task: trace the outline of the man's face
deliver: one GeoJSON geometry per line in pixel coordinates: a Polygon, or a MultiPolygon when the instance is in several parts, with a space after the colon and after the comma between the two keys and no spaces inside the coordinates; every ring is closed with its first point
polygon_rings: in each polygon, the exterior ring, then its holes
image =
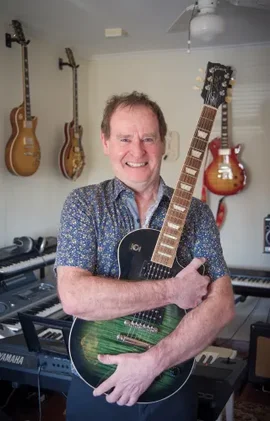
{"type": "Polygon", "coordinates": [[[165,150],[165,146],[160,137],[158,121],[152,110],[144,106],[137,106],[133,107],[118,108],[111,117],[110,126],[111,131],[109,139],[106,140],[102,132],[101,137],[105,155],[109,156],[115,176],[127,185],[135,190],[153,183],[159,180],[159,176],[162,157],[165,150]]]}

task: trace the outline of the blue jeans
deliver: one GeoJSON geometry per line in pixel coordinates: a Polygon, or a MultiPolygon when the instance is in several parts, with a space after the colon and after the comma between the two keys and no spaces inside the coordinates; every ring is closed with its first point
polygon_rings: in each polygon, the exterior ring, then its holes
{"type": "Polygon", "coordinates": [[[191,381],[188,381],[182,389],[169,398],[157,403],[149,404],[137,404],[131,407],[108,403],[104,396],[94,397],[92,393],[94,391],[88,385],[77,376],[73,376],[67,399],[66,417],[66,421],[197,421],[197,395],[193,388],[191,381]]]}

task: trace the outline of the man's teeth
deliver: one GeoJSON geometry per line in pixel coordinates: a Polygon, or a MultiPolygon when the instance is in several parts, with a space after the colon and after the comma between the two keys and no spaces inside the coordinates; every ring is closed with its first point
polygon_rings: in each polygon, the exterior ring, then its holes
{"type": "Polygon", "coordinates": [[[142,167],[147,165],[147,163],[137,163],[127,162],[127,165],[133,167],[142,167]]]}

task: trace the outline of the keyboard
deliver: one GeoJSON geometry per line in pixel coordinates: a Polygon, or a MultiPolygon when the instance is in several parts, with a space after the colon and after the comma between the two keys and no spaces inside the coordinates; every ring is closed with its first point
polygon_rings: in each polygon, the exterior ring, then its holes
{"type": "Polygon", "coordinates": [[[230,268],[232,284],[235,294],[238,294],[246,296],[270,297],[270,271],[252,269],[230,268]]]}

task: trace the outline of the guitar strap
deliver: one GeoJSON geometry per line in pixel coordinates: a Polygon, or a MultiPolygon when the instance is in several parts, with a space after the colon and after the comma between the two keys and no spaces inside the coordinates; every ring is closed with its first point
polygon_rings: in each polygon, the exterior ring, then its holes
{"type": "MultiPolygon", "coordinates": [[[[225,217],[227,213],[227,208],[225,202],[224,203],[225,196],[223,196],[219,201],[216,216],[216,224],[219,229],[220,229],[223,224],[225,220],[225,217]]],[[[207,203],[208,203],[208,190],[204,182],[204,175],[203,177],[203,181],[201,194],[201,198],[202,202],[207,203]]],[[[206,152],[206,156],[204,164],[204,172],[206,171],[205,170],[208,158],[209,148],[209,144],[206,152]]]]}

